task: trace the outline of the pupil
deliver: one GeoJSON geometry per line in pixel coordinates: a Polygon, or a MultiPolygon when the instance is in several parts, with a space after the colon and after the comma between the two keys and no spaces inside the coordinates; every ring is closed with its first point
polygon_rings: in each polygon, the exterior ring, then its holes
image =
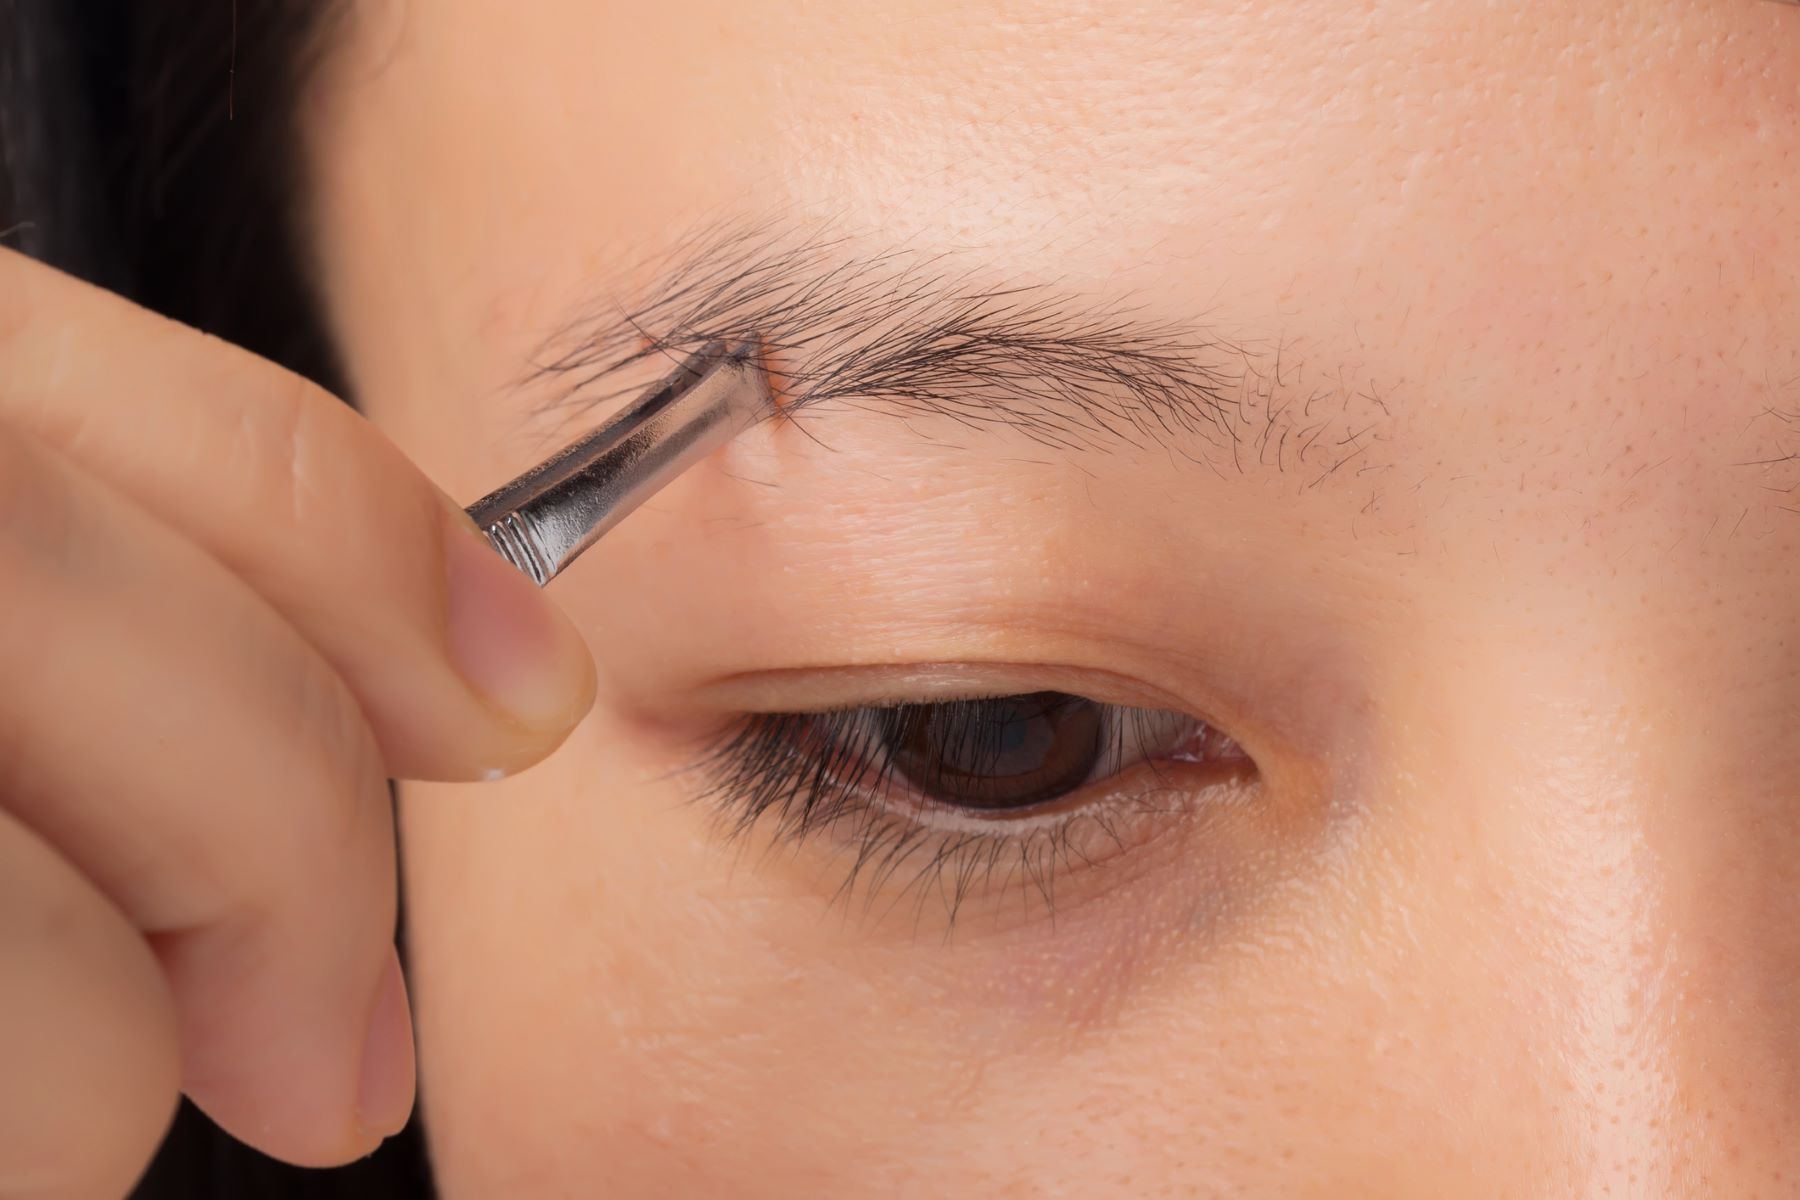
{"type": "Polygon", "coordinates": [[[988,810],[1020,808],[1054,799],[1086,781],[1102,751],[1103,718],[1100,704],[1056,691],[999,698],[901,706],[885,712],[880,733],[896,770],[930,799],[949,805],[988,810]]]}

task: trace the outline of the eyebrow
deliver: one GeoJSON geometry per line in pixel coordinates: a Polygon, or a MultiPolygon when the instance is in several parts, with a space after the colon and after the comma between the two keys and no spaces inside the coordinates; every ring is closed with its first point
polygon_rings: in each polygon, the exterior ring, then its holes
{"type": "Polygon", "coordinates": [[[997,280],[967,263],[967,253],[927,252],[909,244],[879,248],[827,229],[719,223],[682,240],[678,249],[633,271],[651,282],[635,289],[618,288],[557,329],[532,358],[527,381],[552,385],[539,413],[575,418],[630,393],[618,380],[646,360],[677,360],[712,340],[760,339],[780,378],[784,414],[798,420],[836,406],[882,411],[904,418],[941,418],[970,429],[1002,428],[1065,451],[1158,446],[1222,475],[1262,468],[1301,472],[1303,487],[1314,487],[1336,473],[1383,469],[1365,457],[1387,435],[1390,413],[1380,394],[1334,381],[1314,387],[1282,344],[1260,351],[1183,324],[1150,317],[1128,297],[1095,299],[1046,283],[997,280]]]}

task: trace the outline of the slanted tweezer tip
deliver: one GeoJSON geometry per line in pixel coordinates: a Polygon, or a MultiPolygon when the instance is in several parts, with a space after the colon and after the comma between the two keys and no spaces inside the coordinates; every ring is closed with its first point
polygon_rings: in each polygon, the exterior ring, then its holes
{"type": "Polygon", "coordinates": [[[676,370],[605,424],[476,503],[467,510],[495,550],[538,585],[546,584],[583,550],[647,498],[699,460],[776,409],[758,336],[711,340],[688,355],[676,370]]]}
{"type": "Polygon", "coordinates": [[[763,346],[760,338],[752,335],[721,341],[719,345],[719,359],[762,368],[763,346]]]}

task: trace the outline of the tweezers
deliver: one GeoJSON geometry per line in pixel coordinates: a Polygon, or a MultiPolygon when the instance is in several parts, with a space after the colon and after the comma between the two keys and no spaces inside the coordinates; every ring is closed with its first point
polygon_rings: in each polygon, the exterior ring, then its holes
{"type": "Polygon", "coordinates": [[[541,588],[628,514],[695,463],[774,409],[769,387],[755,344],[714,341],[700,348],[608,423],[466,508],[468,514],[498,552],[541,588]]]}

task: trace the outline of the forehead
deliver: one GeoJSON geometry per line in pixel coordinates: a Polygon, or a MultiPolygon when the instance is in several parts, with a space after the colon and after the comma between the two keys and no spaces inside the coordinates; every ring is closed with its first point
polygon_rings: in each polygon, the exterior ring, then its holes
{"type": "Polygon", "coordinates": [[[1380,398],[1393,415],[1385,506],[1399,529],[1432,510],[1491,518],[1503,493],[1553,501],[1591,523],[1668,515],[1731,523],[1786,502],[1781,458],[1800,399],[1800,358],[1785,331],[1800,327],[1800,243],[1784,215],[1800,162],[1800,14],[1766,3],[1278,6],[1206,3],[972,5],[947,1],[865,5],[661,3],[620,14],[580,2],[510,5],[448,0],[428,6],[367,2],[324,82],[314,124],[332,297],[358,373],[374,396],[496,389],[559,316],[639,249],[657,250],[725,211],[772,212],[882,235],[925,251],[972,250],[1007,273],[1140,301],[1160,316],[1201,322],[1240,343],[1280,349],[1297,386],[1380,398]]]}

